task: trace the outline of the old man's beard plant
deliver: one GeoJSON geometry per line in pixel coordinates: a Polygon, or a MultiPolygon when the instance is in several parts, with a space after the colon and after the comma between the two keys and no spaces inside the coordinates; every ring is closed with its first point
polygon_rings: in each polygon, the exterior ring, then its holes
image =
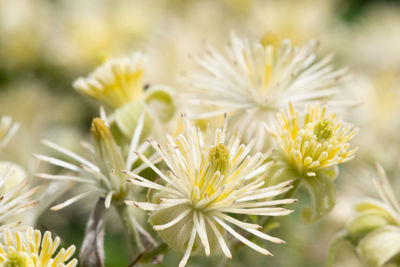
{"type": "Polygon", "coordinates": [[[390,183],[382,166],[377,164],[378,177],[369,177],[378,194],[381,199],[371,198],[367,198],[360,201],[354,206],[354,215],[349,219],[345,228],[338,236],[336,240],[332,242],[328,267],[333,266],[337,245],[343,241],[347,241],[354,247],[357,254],[366,266],[371,267],[394,266],[399,266],[400,262],[400,204],[396,196],[394,187],[390,183]]]}
{"type": "Polygon", "coordinates": [[[357,133],[358,129],[353,127],[349,124],[343,122],[336,117],[336,113],[329,113],[326,107],[321,107],[319,103],[310,104],[305,108],[304,113],[300,114],[295,110],[293,105],[290,102],[288,109],[277,114],[276,121],[269,126],[267,125],[267,130],[272,136],[277,147],[272,158],[277,161],[276,168],[270,175],[272,185],[287,180],[287,176],[295,178],[295,186],[304,185],[310,193],[311,201],[311,207],[305,207],[302,211],[302,217],[305,223],[311,223],[320,219],[326,214],[332,210],[335,204],[335,188],[332,181],[338,176],[338,165],[352,159],[358,148],[351,148],[349,142],[357,133]]]}
{"type": "Polygon", "coordinates": [[[342,81],[346,77],[347,69],[335,70],[331,64],[332,54],[318,60],[316,53],[317,43],[313,40],[303,46],[292,46],[290,40],[279,41],[273,34],[267,33],[261,41],[252,43],[248,40],[232,34],[225,54],[219,52],[209,45],[205,55],[194,58],[200,67],[199,71],[190,71],[182,80],[187,84],[182,94],[182,99],[191,105],[190,109],[197,108],[193,114],[194,118],[208,118],[227,113],[232,115],[229,128],[234,131],[238,129],[244,141],[248,142],[256,137],[256,148],[265,150],[270,144],[270,137],[264,130],[263,124],[272,121],[275,113],[284,108],[291,102],[297,107],[301,108],[311,101],[322,100],[330,100],[342,89],[342,81]]]}
{"type": "Polygon", "coordinates": [[[150,140],[153,147],[161,156],[168,169],[164,171],[153,164],[143,155],[139,153],[140,158],[160,176],[160,184],[128,171],[130,177],[129,181],[133,184],[158,191],[149,202],[126,201],[126,203],[144,210],[152,211],[149,221],[162,239],[171,247],[183,251],[184,255],[179,266],[185,266],[190,255],[202,253],[208,256],[220,248],[226,257],[232,257],[226,237],[227,232],[249,247],[265,255],[272,255],[269,251],[252,242],[238,231],[234,227],[254,235],[262,239],[277,243],[284,242],[263,232],[260,225],[250,223],[237,219],[247,215],[260,216],[280,216],[287,215],[292,212],[276,205],[294,203],[295,199],[287,199],[271,200],[276,196],[284,193],[291,189],[291,181],[287,181],[271,187],[265,187],[265,176],[272,163],[265,163],[268,155],[260,153],[250,155],[252,144],[248,145],[241,144],[237,133],[228,139],[226,135],[226,126],[213,132],[209,127],[206,134],[202,133],[200,129],[192,125],[188,119],[184,118],[184,132],[175,139],[168,137],[168,144],[162,145],[150,140]]]}
{"type": "Polygon", "coordinates": [[[55,254],[60,244],[60,239],[58,236],[53,240],[50,232],[46,231],[42,238],[42,233],[38,230],[34,230],[31,226],[24,230],[16,230],[4,229],[2,236],[3,241],[0,241],[0,265],[6,267],[75,267],[78,262],[76,259],[71,259],[76,249],[74,245],[72,245],[66,249],[62,248],[55,254]]]}

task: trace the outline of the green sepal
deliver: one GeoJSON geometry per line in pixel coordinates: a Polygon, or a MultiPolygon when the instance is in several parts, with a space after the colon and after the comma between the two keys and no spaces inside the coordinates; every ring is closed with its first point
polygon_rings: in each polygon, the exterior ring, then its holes
{"type": "Polygon", "coordinates": [[[301,178],[301,183],[304,184],[310,195],[311,202],[310,206],[304,207],[301,212],[301,218],[305,224],[310,224],[315,222],[319,220],[327,214],[334,208],[336,200],[336,194],[335,187],[331,179],[326,175],[318,175],[318,172],[316,176],[306,177],[301,178]]]}
{"type": "Polygon", "coordinates": [[[391,207],[390,207],[386,204],[374,199],[367,199],[355,205],[355,209],[357,212],[372,211],[372,210],[378,212],[389,221],[390,224],[396,224],[396,216],[393,211],[391,207]]]}
{"type": "Polygon", "coordinates": [[[157,85],[151,87],[146,93],[144,98],[146,103],[153,114],[162,122],[166,122],[172,119],[175,113],[176,108],[172,94],[173,94],[172,90],[165,86],[157,85]]]}
{"type": "Polygon", "coordinates": [[[335,165],[335,166],[325,168],[316,172],[316,175],[320,177],[320,176],[324,176],[329,178],[329,179],[333,180],[337,178],[339,174],[339,170],[338,166],[335,165]]]}
{"type": "Polygon", "coordinates": [[[132,102],[128,103],[123,106],[115,111],[114,116],[115,122],[117,126],[120,131],[127,139],[131,139],[138,124],[141,115],[144,114],[145,118],[144,119],[144,124],[142,133],[141,137],[143,142],[144,138],[148,137],[153,127],[153,120],[146,110],[144,106],[141,102],[137,101],[132,102]]]}
{"type": "Polygon", "coordinates": [[[390,261],[400,254],[400,228],[392,225],[388,225],[377,229],[371,232],[362,239],[360,241],[356,249],[358,254],[368,266],[373,267],[379,267],[383,266],[390,261]]]}
{"type": "Polygon", "coordinates": [[[293,180],[299,178],[299,176],[297,173],[290,165],[285,159],[285,157],[278,151],[274,151],[271,155],[267,161],[272,161],[274,162],[267,172],[265,181],[267,186],[273,186],[278,184],[289,180],[293,180]]]}

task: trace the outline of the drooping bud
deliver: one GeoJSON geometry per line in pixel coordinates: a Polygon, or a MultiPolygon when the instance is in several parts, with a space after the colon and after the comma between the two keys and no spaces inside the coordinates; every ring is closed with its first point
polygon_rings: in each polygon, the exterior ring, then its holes
{"type": "Polygon", "coordinates": [[[143,93],[144,85],[143,79],[147,57],[141,53],[133,53],[130,57],[116,58],[108,60],[102,65],[97,68],[87,77],[77,79],[73,84],[74,88],[78,91],[89,96],[114,109],[118,108],[129,102],[138,100],[143,93]]]}
{"type": "Polygon", "coordinates": [[[389,224],[390,220],[384,212],[377,210],[368,210],[370,211],[365,211],[357,215],[353,220],[348,223],[346,228],[349,235],[349,238],[353,244],[353,245],[357,245],[358,242],[369,233],[376,229],[384,226],[389,224]]]}

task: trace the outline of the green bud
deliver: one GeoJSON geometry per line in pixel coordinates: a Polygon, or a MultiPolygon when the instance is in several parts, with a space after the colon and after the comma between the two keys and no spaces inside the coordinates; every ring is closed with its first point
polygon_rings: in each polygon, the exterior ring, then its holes
{"type": "Polygon", "coordinates": [[[363,212],[359,214],[352,220],[346,226],[349,238],[353,245],[357,245],[360,239],[361,239],[366,235],[376,229],[389,224],[390,223],[385,213],[377,210],[369,210],[363,212]]]}
{"type": "Polygon", "coordinates": [[[358,254],[368,266],[373,267],[382,267],[386,264],[396,259],[400,254],[400,227],[390,225],[386,225],[375,230],[366,235],[365,237],[360,240],[356,249],[358,254]]]}
{"type": "Polygon", "coordinates": [[[115,190],[120,191],[124,186],[124,176],[121,171],[125,168],[124,162],[119,149],[115,141],[109,128],[105,125],[104,121],[99,118],[94,118],[92,122],[91,131],[92,134],[95,153],[97,165],[99,166],[100,170],[105,176],[109,178],[111,183],[114,187],[115,190]]]}

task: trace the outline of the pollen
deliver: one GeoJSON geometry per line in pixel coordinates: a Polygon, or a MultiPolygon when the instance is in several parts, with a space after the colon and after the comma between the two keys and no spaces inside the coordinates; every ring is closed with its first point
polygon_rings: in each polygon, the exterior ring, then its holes
{"type": "Polygon", "coordinates": [[[8,252],[6,256],[6,262],[4,263],[4,267],[28,267],[28,256],[23,252],[18,252],[13,250],[9,252],[8,252]]]}
{"type": "Polygon", "coordinates": [[[211,148],[209,152],[209,157],[210,163],[214,172],[218,171],[222,174],[224,174],[227,172],[229,165],[229,159],[230,155],[229,151],[225,145],[223,144],[219,144],[216,146],[211,148]]]}
{"type": "Polygon", "coordinates": [[[322,119],[322,120],[317,123],[314,127],[314,134],[319,142],[321,142],[328,139],[332,136],[333,132],[333,124],[329,119],[325,118],[322,119]]]}

